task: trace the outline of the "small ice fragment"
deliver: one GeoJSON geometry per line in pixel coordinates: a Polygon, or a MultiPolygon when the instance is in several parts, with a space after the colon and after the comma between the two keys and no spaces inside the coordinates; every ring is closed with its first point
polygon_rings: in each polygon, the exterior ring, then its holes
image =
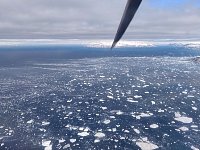
{"type": "Polygon", "coordinates": [[[159,113],[164,112],[164,110],[160,109],[158,111],[159,113]]]}
{"type": "Polygon", "coordinates": [[[140,134],[140,131],[138,129],[134,129],[134,131],[138,134],[140,134]]]}
{"type": "Polygon", "coordinates": [[[197,109],[197,107],[192,107],[192,109],[196,111],[197,109]]]}
{"type": "Polygon", "coordinates": [[[100,78],[105,78],[105,76],[101,75],[100,78]]]}
{"type": "Polygon", "coordinates": [[[95,138],[94,143],[96,143],[100,142],[100,139],[96,139],[95,138]]]}
{"type": "Polygon", "coordinates": [[[158,146],[154,144],[149,142],[149,141],[145,142],[136,142],[137,147],[138,146],[143,150],[154,150],[160,148],[158,146]]]}
{"type": "Polygon", "coordinates": [[[198,126],[196,125],[191,125],[192,128],[198,128],[198,126]]]}
{"type": "Polygon", "coordinates": [[[176,117],[178,118],[174,118],[174,120],[184,123],[192,123],[193,122],[193,118],[185,117],[176,117]]]}
{"type": "Polygon", "coordinates": [[[141,116],[136,116],[136,119],[140,120],[141,118],[141,116]]]}
{"type": "Polygon", "coordinates": [[[193,95],[189,95],[186,97],[190,98],[194,98],[194,96],[193,95]]]}
{"type": "Polygon", "coordinates": [[[70,139],[71,144],[72,143],[76,142],[76,139],[70,139]]]}
{"type": "Polygon", "coordinates": [[[133,97],[137,99],[139,98],[142,98],[142,96],[136,95],[133,97]]]}
{"type": "Polygon", "coordinates": [[[189,93],[186,91],[181,92],[184,94],[185,94],[189,93]]]}
{"type": "Polygon", "coordinates": [[[108,124],[112,121],[108,120],[104,120],[103,122],[104,124],[108,124]]]}
{"type": "Polygon", "coordinates": [[[105,137],[105,134],[101,132],[97,132],[94,136],[98,138],[102,138],[105,137]]]}
{"type": "Polygon", "coordinates": [[[113,96],[107,96],[107,98],[112,99],[113,99],[113,96]]]}
{"type": "Polygon", "coordinates": [[[89,135],[89,133],[87,132],[81,132],[79,133],[78,134],[78,135],[84,137],[89,135]]]}
{"type": "Polygon", "coordinates": [[[102,107],[103,110],[106,110],[108,108],[106,107],[102,107]]]}
{"type": "Polygon", "coordinates": [[[85,129],[83,127],[79,127],[79,130],[82,131],[85,129]]]}
{"type": "Polygon", "coordinates": [[[157,124],[152,124],[151,123],[150,128],[155,129],[159,127],[157,124]]]}
{"type": "Polygon", "coordinates": [[[40,131],[45,132],[46,132],[46,129],[42,128],[39,128],[40,131]]]}
{"type": "Polygon", "coordinates": [[[65,141],[66,140],[62,139],[58,141],[60,142],[58,143],[62,143],[65,142],[65,141]]]}
{"type": "Polygon", "coordinates": [[[191,149],[194,150],[199,150],[199,149],[193,146],[191,146],[191,149]]]}
{"type": "Polygon", "coordinates": [[[142,113],[139,115],[137,116],[144,117],[150,117],[154,115],[151,113],[142,113]]]}
{"type": "Polygon", "coordinates": [[[179,112],[175,112],[175,116],[176,118],[181,117],[181,114],[179,112]]]}
{"type": "Polygon", "coordinates": [[[116,114],[118,115],[122,115],[123,113],[123,112],[119,110],[119,112],[118,110],[116,114]]]}
{"type": "Polygon", "coordinates": [[[27,124],[31,124],[35,121],[32,119],[28,121],[27,120],[27,124]]]}
{"type": "Polygon", "coordinates": [[[84,130],[86,132],[88,132],[90,130],[87,126],[84,130]]]}
{"type": "Polygon", "coordinates": [[[63,149],[65,149],[70,148],[70,144],[68,144],[64,146],[63,149]]]}
{"type": "Polygon", "coordinates": [[[116,128],[112,128],[112,131],[115,132],[116,132],[117,129],[116,128]]]}
{"type": "Polygon", "coordinates": [[[52,150],[52,148],[51,141],[47,140],[42,140],[42,146],[46,147],[43,149],[45,150],[52,150]]]}
{"type": "Polygon", "coordinates": [[[127,100],[128,102],[133,103],[138,103],[138,101],[131,100],[127,100]]]}
{"type": "Polygon", "coordinates": [[[50,122],[44,121],[42,122],[42,126],[46,126],[50,124],[50,122]]]}
{"type": "Polygon", "coordinates": [[[130,131],[126,130],[123,131],[126,133],[130,133],[130,131]]]}
{"type": "Polygon", "coordinates": [[[178,129],[184,132],[190,130],[186,127],[182,127],[180,128],[178,129]]]}

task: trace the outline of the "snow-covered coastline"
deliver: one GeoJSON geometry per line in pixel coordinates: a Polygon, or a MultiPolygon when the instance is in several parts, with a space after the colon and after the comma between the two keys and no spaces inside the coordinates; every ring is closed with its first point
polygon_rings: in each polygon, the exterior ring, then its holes
{"type": "MultiPolygon", "coordinates": [[[[0,39],[0,47],[5,46],[41,46],[45,45],[54,46],[67,46],[74,45],[87,47],[102,48],[110,48],[112,43],[112,40],[106,39],[107,40],[101,39],[97,39],[93,40],[89,39],[90,40],[74,39],[0,39]]],[[[124,40],[119,42],[116,47],[118,48],[123,47],[149,47],[166,46],[170,45],[171,46],[178,46],[191,48],[195,48],[200,49],[200,40],[194,39],[175,39],[177,40],[171,39],[162,39],[160,40],[124,40]]]]}

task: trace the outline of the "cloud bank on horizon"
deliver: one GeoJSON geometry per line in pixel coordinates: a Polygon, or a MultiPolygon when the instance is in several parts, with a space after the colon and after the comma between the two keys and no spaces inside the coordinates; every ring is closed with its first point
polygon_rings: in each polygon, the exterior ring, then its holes
{"type": "MultiPolygon", "coordinates": [[[[74,38],[83,38],[92,39],[113,38],[121,18],[124,8],[126,4],[126,0],[72,0],[28,0],[0,0],[0,38],[74,38]]],[[[200,0],[143,0],[142,4],[128,30],[124,37],[128,39],[137,38],[135,39],[154,38],[200,38],[200,0]]]]}

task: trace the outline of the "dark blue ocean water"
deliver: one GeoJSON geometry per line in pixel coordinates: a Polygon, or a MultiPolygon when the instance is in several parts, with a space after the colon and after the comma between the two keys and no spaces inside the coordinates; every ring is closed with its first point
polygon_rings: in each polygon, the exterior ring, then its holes
{"type": "Polygon", "coordinates": [[[200,70],[200,63],[192,61],[200,54],[200,49],[181,46],[144,47],[136,48],[119,48],[112,50],[100,48],[92,48],[77,46],[22,46],[20,47],[0,47],[0,149],[18,150],[45,149],[78,149],[82,150],[95,149],[164,149],[181,150],[200,149],[200,70]]]}

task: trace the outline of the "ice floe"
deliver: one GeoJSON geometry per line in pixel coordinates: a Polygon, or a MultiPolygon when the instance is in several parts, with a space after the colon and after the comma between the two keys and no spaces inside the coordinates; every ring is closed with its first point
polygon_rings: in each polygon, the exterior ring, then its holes
{"type": "Polygon", "coordinates": [[[191,146],[191,149],[194,150],[198,150],[200,149],[193,146],[191,146]]]}
{"type": "Polygon", "coordinates": [[[67,145],[63,146],[63,149],[67,149],[71,147],[70,144],[65,144],[67,145]]]}
{"type": "Polygon", "coordinates": [[[50,140],[42,140],[42,146],[46,147],[43,149],[45,150],[52,150],[52,145],[50,140]]]}
{"type": "Polygon", "coordinates": [[[35,121],[32,119],[28,121],[27,120],[27,124],[31,124],[35,121]]]}
{"type": "Polygon", "coordinates": [[[174,120],[184,123],[192,123],[193,122],[193,118],[188,117],[184,116],[181,116],[179,112],[177,112],[176,111],[174,120]]]}
{"type": "Polygon", "coordinates": [[[155,129],[159,127],[159,125],[155,124],[151,124],[150,127],[151,128],[155,129]]]}
{"type": "Polygon", "coordinates": [[[192,109],[196,111],[197,109],[197,107],[192,107],[192,109]]]}
{"type": "Polygon", "coordinates": [[[72,143],[75,143],[76,141],[76,139],[70,139],[71,144],[72,143]]]}
{"type": "Polygon", "coordinates": [[[61,139],[60,138],[59,143],[61,143],[65,142],[65,139],[61,139]]]}
{"type": "Polygon", "coordinates": [[[147,140],[149,139],[146,138],[144,138],[136,142],[137,147],[138,146],[143,150],[154,150],[160,148],[155,144],[154,144],[147,140]]]}
{"type": "Polygon", "coordinates": [[[100,142],[100,139],[96,139],[95,138],[94,143],[96,143],[100,142]]]}
{"type": "Polygon", "coordinates": [[[98,138],[102,138],[105,137],[105,134],[101,132],[97,132],[94,136],[98,138]]]}
{"type": "Polygon", "coordinates": [[[135,115],[136,114],[132,114],[133,117],[136,117],[136,119],[140,119],[145,117],[149,117],[153,116],[153,113],[142,113],[135,115]]]}
{"type": "Polygon", "coordinates": [[[88,136],[89,136],[89,133],[87,132],[82,132],[78,133],[78,135],[83,137],[88,136]]]}
{"type": "Polygon", "coordinates": [[[50,124],[50,122],[44,121],[42,122],[42,126],[46,126],[50,124]]]}
{"type": "Polygon", "coordinates": [[[136,129],[133,130],[138,134],[140,134],[140,130],[136,129]]]}
{"type": "Polygon", "coordinates": [[[138,99],[143,97],[140,95],[136,95],[135,94],[134,98],[138,99]]]}
{"type": "Polygon", "coordinates": [[[184,127],[181,127],[178,129],[184,132],[189,130],[187,127],[183,126],[184,127]]]}
{"type": "Polygon", "coordinates": [[[105,124],[109,124],[111,121],[107,119],[108,120],[104,120],[103,123],[105,124]]]}

